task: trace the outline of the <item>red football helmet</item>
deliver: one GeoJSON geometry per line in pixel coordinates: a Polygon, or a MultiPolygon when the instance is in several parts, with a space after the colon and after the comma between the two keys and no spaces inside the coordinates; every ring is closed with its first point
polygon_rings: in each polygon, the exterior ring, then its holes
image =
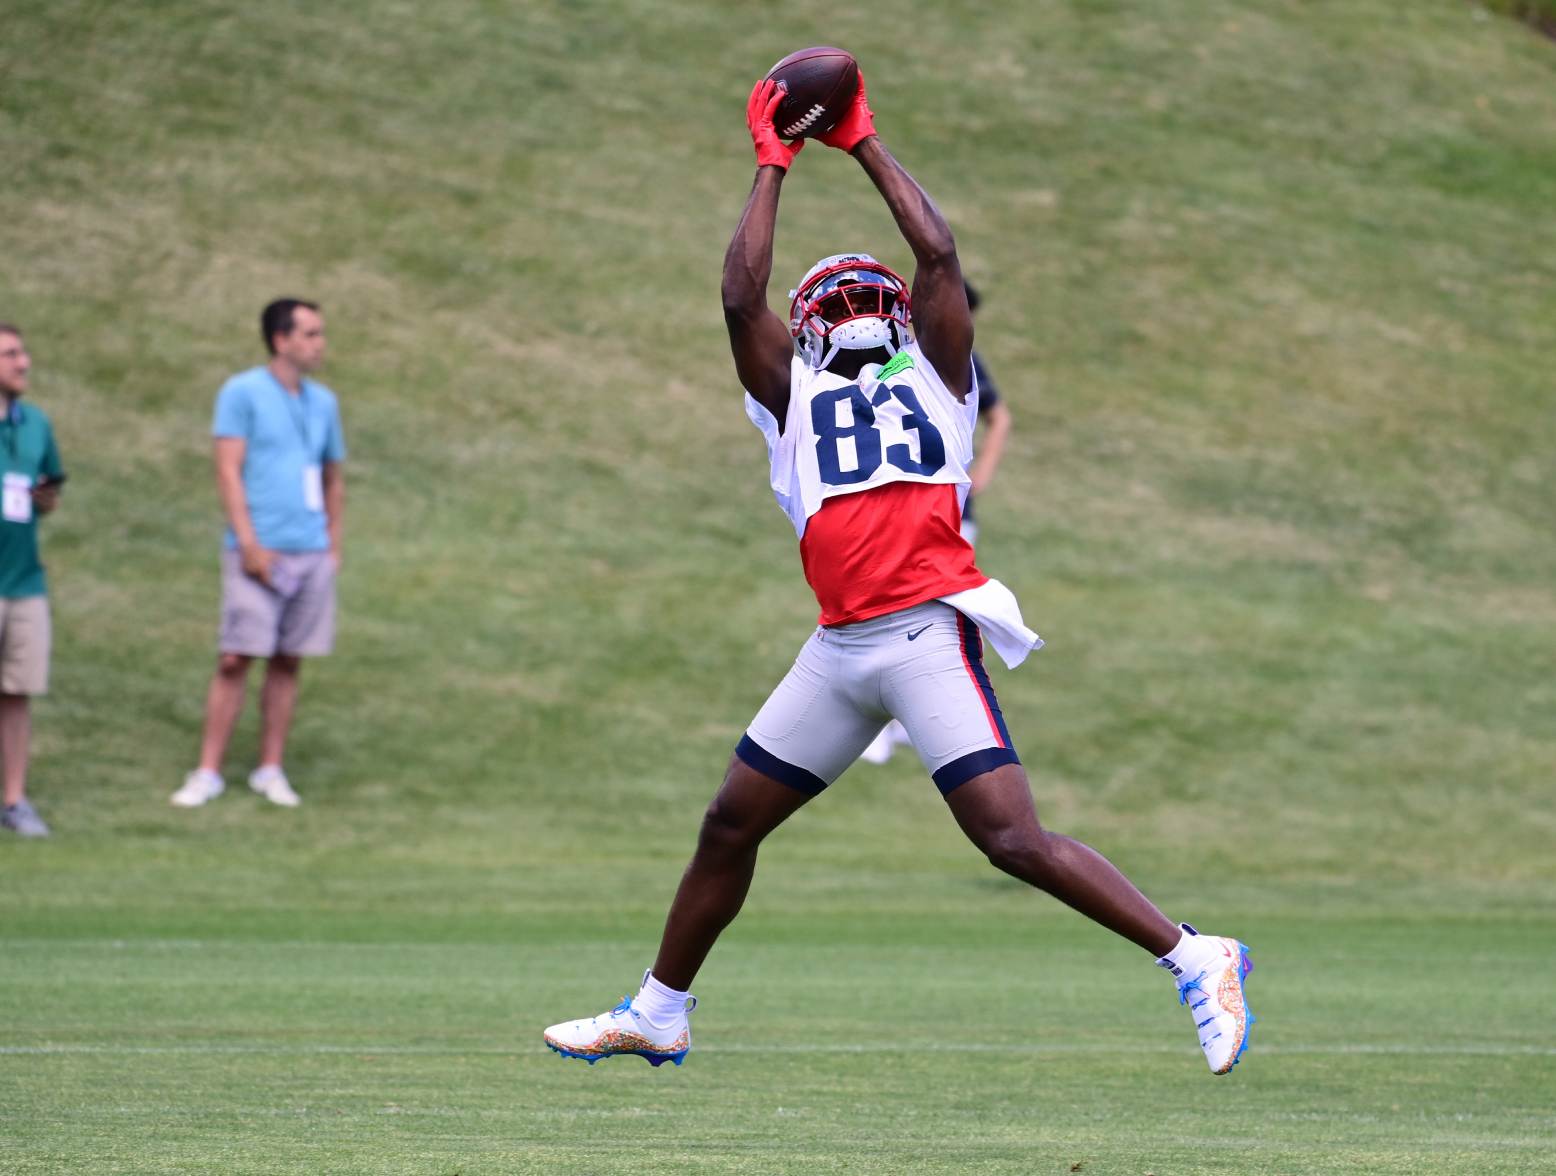
{"type": "Polygon", "coordinates": [[[907,285],[894,271],[867,254],[841,254],[822,259],[807,272],[796,291],[792,291],[790,327],[798,353],[814,370],[827,366],[839,350],[885,349],[889,355],[897,353],[911,336],[910,297],[907,285]]]}

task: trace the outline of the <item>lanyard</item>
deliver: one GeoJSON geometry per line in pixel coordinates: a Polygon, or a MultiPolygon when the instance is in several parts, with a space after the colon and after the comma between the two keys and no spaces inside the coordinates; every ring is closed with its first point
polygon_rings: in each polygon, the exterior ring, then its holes
{"type": "Polygon", "coordinates": [[[23,410],[18,400],[11,400],[8,404],[0,422],[4,427],[6,448],[13,462],[17,457],[17,433],[23,422],[23,410]]]}
{"type": "Polygon", "coordinates": [[[294,396],[272,373],[272,378],[283,396],[289,415],[302,445],[305,460],[313,457],[308,426],[308,403],[306,389],[306,381],[300,381],[298,393],[294,396]]]}

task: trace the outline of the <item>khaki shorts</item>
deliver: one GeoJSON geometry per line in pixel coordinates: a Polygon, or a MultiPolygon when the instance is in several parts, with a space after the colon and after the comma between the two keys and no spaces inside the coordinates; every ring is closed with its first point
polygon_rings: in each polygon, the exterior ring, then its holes
{"type": "Polygon", "coordinates": [[[219,652],[266,658],[279,654],[297,656],[323,656],[333,651],[336,599],[334,562],[329,552],[276,553],[272,567],[272,587],[244,573],[238,551],[224,550],[221,556],[223,594],[219,641],[219,652]]]}
{"type": "Polygon", "coordinates": [[[51,620],[48,597],[40,595],[20,598],[0,598],[0,693],[11,695],[42,695],[47,693],[51,643],[51,620]]]}

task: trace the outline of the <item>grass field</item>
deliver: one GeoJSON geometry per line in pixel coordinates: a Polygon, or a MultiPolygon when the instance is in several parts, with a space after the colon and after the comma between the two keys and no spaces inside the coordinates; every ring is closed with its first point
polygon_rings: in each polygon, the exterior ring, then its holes
{"type": "MultiPolygon", "coordinates": [[[[1556,331],[1556,45],[1456,0],[1040,1],[991,17],[973,3],[840,12],[823,4],[578,3],[10,2],[0,43],[0,317],[24,324],[72,481],[45,535],[57,623],[53,694],[38,705],[33,796],[57,833],[45,843],[0,842],[0,1171],[8,1173],[376,1173],[643,1172],[1524,1173],[1556,1168],[1556,804],[1556,560],[1550,363],[1556,331]],[[1017,416],[1011,456],[983,504],[980,564],[1014,588],[1049,647],[996,684],[1048,823],[1106,850],[1170,913],[1253,945],[1254,1046],[1229,1080],[1208,1077],[1170,985],[1130,948],[991,872],[962,841],[915,763],[852,773],[772,839],[746,912],[699,977],[698,1047],[682,1069],[564,1063],[539,1046],[542,1025],[605,1008],[636,983],[728,751],[815,621],[786,523],[766,493],[759,438],[740,413],[717,302],[718,262],[751,178],[741,105],[756,74],[808,43],[849,45],[863,60],[883,137],[948,211],[969,273],[985,292],[978,342],[1017,416]],[[215,619],[217,515],[205,437],[215,387],[258,357],[257,309],[284,292],[323,300],[352,457],[340,655],[309,668],[289,765],[305,806],[267,810],[240,788],[202,812],[166,805],[194,754],[215,619]]],[[[825,253],[858,245],[905,266],[888,217],[850,161],[808,148],[785,190],[775,287],[825,253]]],[[[228,767],[239,785],[255,746],[250,716],[228,767]]]]}

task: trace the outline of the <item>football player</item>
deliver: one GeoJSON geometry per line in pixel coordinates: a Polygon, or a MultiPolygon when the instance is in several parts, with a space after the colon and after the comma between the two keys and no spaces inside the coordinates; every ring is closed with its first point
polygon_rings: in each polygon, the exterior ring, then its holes
{"type": "Polygon", "coordinates": [[[862,78],[850,110],[820,141],[852,155],[884,200],[914,257],[912,284],[866,252],[838,253],[812,265],[792,293],[787,324],[766,303],[778,202],[787,171],[804,141],[782,142],[772,121],[784,93],[770,80],[755,87],[746,111],[759,169],[725,258],[722,289],[727,327],[748,416],[766,438],[772,490],[797,532],[803,570],[821,606],[820,625],[738,743],[671,906],[656,960],[635,995],[596,1017],[553,1025],[543,1035],[553,1050],[592,1062],[622,1052],[680,1064],[690,1046],[691,984],[714,942],[743,906],[762,839],[843,773],[888,719],[900,719],[961,829],[995,867],[1057,898],[1148,952],[1175,979],[1213,1073],[1228,1073],[1246,1046],[1251,1022],[1242,987],[1252,963],[1238,940],[1205,935],[1170,920],[1097,851],[1040,825],[1029,785],[982,661],[985,638],[1012,668],[1040,645],[1008,589],[980,572],[959,526],[968,488],[978,391],[971,357],[973,326],[953,235],[938,208],[877,137],[862,78]]]}

